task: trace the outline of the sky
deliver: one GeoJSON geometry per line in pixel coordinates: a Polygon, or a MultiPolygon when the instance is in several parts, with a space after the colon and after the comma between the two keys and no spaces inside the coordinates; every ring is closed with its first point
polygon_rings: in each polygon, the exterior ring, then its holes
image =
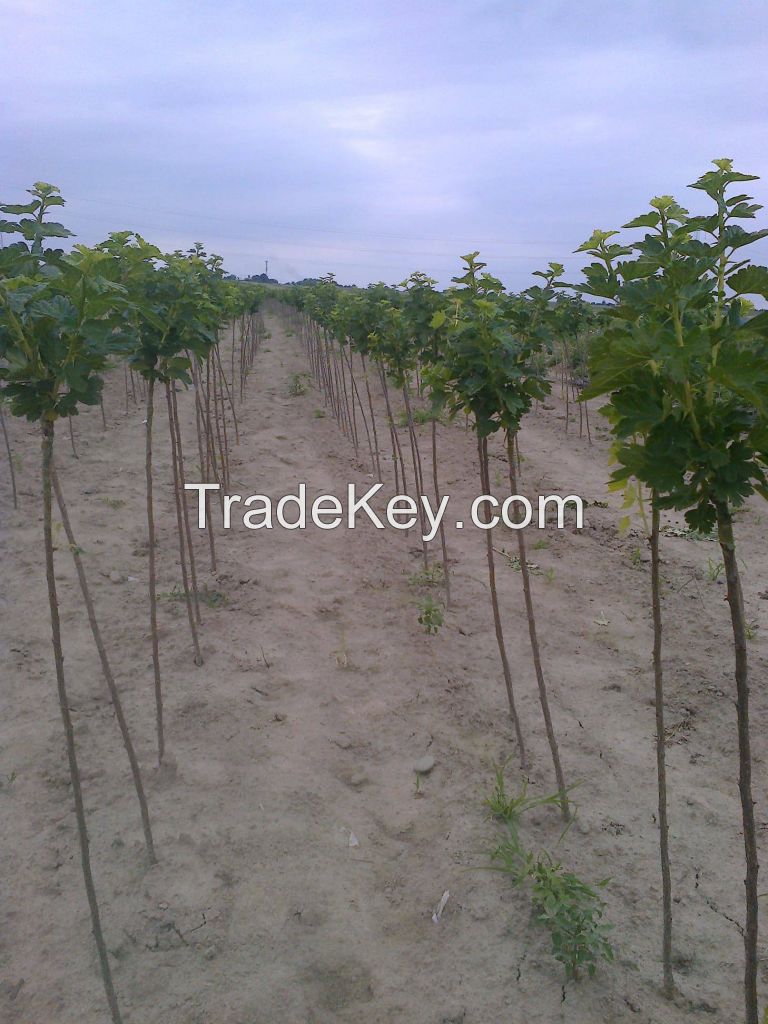
{"type": "MultiPolygon", "coordinates": [[[[168,252],[200,240],[239,277],[264,271],[284,282],[334,271],[340,283],[397,282],[419,269],[446,285],[460,269],[460,255],[478,249],[491,271],[515,291],[534,283],[530,274],[553,260],[566,264],[568,279],[578,280],[583,258],[572,252],[596,228],[615,228],[645,210],[651,196],[670,193],[695,212],[706,209],[706,196],[686,189],[716,157],[731,156],[741,171],[768,174],[768,5],[762,0],[527,0],[357,0],[353,2],[194,0],[0,0],[0,29],[5,47],[0,69],[0,202],[20,202],[34,180],[59,185],[67,202],[61,218],[86,245],[98,242],[111,230],[134,229],[168,252]]],[[[768,203],[768,184],[759,180],[749,192],[768,203]]],[[[758,244],[754,257],[768,263],[768,243],[758,244]]]]}

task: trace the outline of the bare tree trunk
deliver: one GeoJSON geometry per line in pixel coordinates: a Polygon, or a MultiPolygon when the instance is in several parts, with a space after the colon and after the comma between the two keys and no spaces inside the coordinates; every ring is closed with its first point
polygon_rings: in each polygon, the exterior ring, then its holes
{"type": "Polygon", "coordinates": [[[163,704],[160,668],[157,617],[156,570],[155,561],[155,533],[153,499],[152,462],[152,441],[154,410],[154,377],[150,377],[147,382],[145,474],[146,478],[146,498],[148,533],[148,558],[150,621],[150,628],[152,648],[156,713],[156,726],[158,746],[158,764],[162,763],[164,752],[163,704]]]}
{"type": "Polygon", "coordinates": [[[376,470],[378,482],[382,483],[382,478],[379,447],[375,413],[369,383],[365,358],[361,352],[361,359],[364,379],[371,416],[376,462],[376,470]]]}
{"type": "Polygon", "coordinates": [[[743,934],[745,950],[745,969],[744,973],[746,1024],[758,1024],[757,974],[758,970],[758,863],[752,779],[752,768],[749,711],[749,688],[744,603],[736,554],[731,513],[723,504],[717,507],[718,535],[724,563],[734,642],[739,761],[739,789],[741,802],[746,865],[745,890],[746,914],[743,934]]]}
{"type": "MultiPolygon", "coordinates": [[[[516,711],[511,673],[507,656],[498,601],[493,546],[490,530],[486,528],[485,533],[489,580],[495,632],[501,660],[510,713],[515,730],[519,751],[521,768],[526,771],[528,763],[519,717],[516,711]]],[[[477,442],[480,468],[481,488],[484,493],[490,493],[490,486],[487,450],[487,440],[478,434],[477,442]]],[[[486,507],[486,523],[490,522],[490,513],[486,507]]]]}
{"type": "MultiPolygon", "coordinates": [[[[451,603],[450,570],[443,518],[441,517],[439,526],[442,554],[444,580],[446,595],[446,608],[450,609],[451,603]]],[[[437,447],[437,428],[436,421],[433,417],[432,424],[432,459],[433,483],[437,509],[441,502],[441,495],[439,483],[437,447]]]]}
{"type": "Polygon", "coordinates": [[[76,448],[72,421],[72,417],[68,415],[68,424],[69,434],[73,456],[75,459],[79,459],[76,448]]]}
{"type": "Polygon", "coordinates": [[[1,401],[0,402],[0,424],[3,433],[9,466],[12,489],[14,510],[18,508],[18,495],[16,481],[15,470],[10,442],[1,401]]]}
{"type": "Polygon", "coordinates": [[[51,464],[51,473],[53,486],[63,525],[74,562],[94,641],[100,660],[102,669],[128,758],[139,805],[147,852],[150,863],[156,863],[157,859],[155,854],[148,809],[140,768],[123,710],[122,703],[103,641],[97,619],[79,548],[76,543],[55,465],[51,464]]]}
{"type": "MultiPolygon", "coordinates": [[[[346,354],[352,392],[352,398],[353,416],[355,412],[355,406],[354,401],[356,397],[361,414],[362,421],[364,426],[372,464],[372,472],[376,473],[377,468],[376,461],[377,456],[374,455],[373,444],[364,408],[357,383],[354,373],[353,362],[351,349],[347,353],[346,349],[342,349],[342,355],[346,354]]],[[[356,431],[356,414],[354,419],[356,431]]]]}
{"type": "Polygon", "coordinates": [[[54,426],[53,421],[42,421],[42,476],[45,561],[58,696],[64,731],[75,810],[83,876],[90,912],[93,934],[97,949],[105,992],[113,1024],[123,1024],[112,979],[107,950],[101,925],[100,915],[90,861],[89,842],[78,761],[64,671],[64,664],[55,577],[52,523],[52,477],[54,426]]]}
{"type": "Polygon", "coordinates": [[[202,619],[200,614],[195,556],[193,547],[187,496],[182,439],[176,394],[175,388],[171,384],[172,427],[177,455],[178,477],[178,490],[181,502],[181,507],[189,561],[192,598],[197,623],[201,625],[202,619]]]}
{"type": "MultiPolygon", "coordinates": [[[[200,377],[199,366],[194,360],[192,364],[193,372],[193,383],[195,395],[197,440],[201,481],[209,482],[208,461],[204,454],[203,435],[205,427],[206,445],[207,449],[207,427],[204,423],[204,419],[200,394],[200,377]]],[[[206,522],[208,523],[208,532],[210,560],[210,573],[216,573],[216,561],[214,533],[210,517],[210,492],[205,490],[205,499],[206,522]]]]}
{"type": "Polygon", "coordinates": [[[408,493],[405,470],[405,466],[399,439],[396,428],[389,396],[389,391],[385,371],[382,365],[378,363],[379,371],[385,402],[392,443],[395,478],[395,490],[399,491],[398,465],[402,479],[402,493],[408,493]]]}
{"type": "MultiPolygon", "coordinates": [[[[560,758],[558,745],[551,716],[546,683],[544,677],[537,634],[524,535],[524,529],[518,529],[516,533],[531,647],[540,703],[545,724],[545,728],[550,749],[559,793],[561,810],[564,820],[569,820],[570,814],[565,781],[560,758]]],[[[511,494],[517,494],[517,480],[514,441],[515,435],[507,432],[507,453],[511,494]]]]}
{"type": "Polygon", "coordinates": [[[567,435],[569,431],[570,415],[570,357],[569,348],[567,342],[563,338],[563,351],[564,357],[563,376],[565,395],[566,408],[565,425],[565,432],[567,435]]]}
{"type": "Polygon", "coordinates": [[[237,417],[231,388],[229,383],[226,378],[223,368],[218,347],[217,345],[214,349],[224,387],[232,415],[235,432],[235,443],[239,445],[239,425],[237,417]]]}
{"type": "Polygon", "coordinates": [[[584,402],[585,418],[586,427],[589,445],[592,446],[593,443],[591,433],[589,419],[589,401],[584,402]]]}
{"type": "Polygon", "coordinates": [[[652,515],[650,541],[651,559],[652,606],[654,640],[653,649],[656,732],[656,744],[660,853],[663,901],[662,905],[663,923],[662,948],[663,990],[666,998],[673,998],[675,987],[672,966],[672,902],[665,751],[665,713],[662,656],[662,621],[660,591],[659,550],[660,514],[656,504],[656,493],[652,497],[652,515]]]}
{"type": "Polygon", "coordinates": [[[407,381],[405,381],[402,389],[407,419],[415,482],[416,499],[418,503],[421,534],[422,553],[425,571],[429,569],[429,559],[427,543],[424,538],[426,533],[426,522],[424,506],[421,497],[425,491],[423,484],[422,466],[418,442],[415,431],[407,381]]]}
{"type": "Polygon", "coordinates": [[[182,575],[182,581],[194,653],[194,661],[197,666],[202,665],[203,661],[200,650],[195,620],[194,609],[189,585],[185,547],[185,536],[180,494],[178,459],[173,421],[173,415],[170,382],[166,381],[165,388],[168,411],[174,491],[180,559],[182,575]]]}

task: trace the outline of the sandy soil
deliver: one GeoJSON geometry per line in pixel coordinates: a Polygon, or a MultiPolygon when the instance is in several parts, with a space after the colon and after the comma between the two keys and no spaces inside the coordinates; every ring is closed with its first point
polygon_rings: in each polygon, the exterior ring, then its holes
{"type": "MultiPolygon", "coordinates": [[[[533,848],[549,848],[588,881],[611,877],[606,894],[617,960],[592,979],[566,984],[525,894],[484,866],[498,831],[483,808],[495,763],[515,753],[488,601],[483,535],[475,529],[449,530],[455,603],[439,636],[426,636],[417,621],[420,592],[408,578],[419,571],[419,537],[372,529],[218,533],[219,574],[207,573],[205,537],[196,536],[202,581],[226,600],[204,612],[202,669],[193,665],[183,605],[165,597],[160,610],[168,753],[163,769],[155,768],[151,657],[145,601],[147,562],[143,498],[143,411],[125,407],[120,376],[106,387],[107,432],[93,409],[76,420],[77,462],[62,429],[57,460],[146,777],[160,864],[147,869],[129,773],[65,545],[57,555],[67,669],[82,764],[95,871],[116,982],[129,1024],[324,1024],[331,1021],[493,1024],[730,1021],[740,1019],[742,860],[728,616],[722,583],[707,579],[707,560],[720,558],[714,544],[677,537],[664,538],[668,747],[679,1002],[668,1005],[659,994],[660,913],[647,565],[637,553],[638,537],[618,535],[617,498],[607,496],[604,430],[593,447],[565,430],[559,397],[528,420],[522,441],[524,492],[574,491],[612,507],[589,506],[584,531],[548,531],[549,546],[529,554],[553,578],[533,577],[543,653],[568,780],[577,783],[578,821],[560,844],[557,812],[540,810],[528,817],[524,836],[533,848]],[[436,762],[417,790],[414,763],[428,752],[436,762]],[[439,924],[430,915],[445,889],[451,894],[439,924]]],[[[14,421],[11,433],[20,464],[21,508],[13,512],[5,464],[2,468],[0,796],[4,824],[0,838],[0,1018],[15,1024],[100,1024],[107,1019],[82,885],[49,640],[37,479],[38,439],[32,427],[14,421]]],[[[273,317],[242,408],[242,443],[232,451],[235,490],[280,495],[306,480],[310,494],[368,482],[370,467],[357,461],[316,390],[290,397],[290,376],[308,369],[298,340],[273,317]]],[[[753,505],[738,518],[747,607],[762,630],[751,644],[757,816],[766,835],[767,509],[753,505]]],[[[499,560],[505,626],[521,712],[533,759],[531,792],[551,792],[552,772],[535,691],[519,574],[499,560]]],[[[160,590],[167,596],[180,581],[166,439],[157,432],[160,590]]],[[[445,487],[458,503],[478,493],[472,435],[457,424],[439,429],[445,487]]],[[[179,393],[192,452],[192,395],[179,393]]],[[[512,549],[515,536],[501,528],[495,544],[512,549]]]]}

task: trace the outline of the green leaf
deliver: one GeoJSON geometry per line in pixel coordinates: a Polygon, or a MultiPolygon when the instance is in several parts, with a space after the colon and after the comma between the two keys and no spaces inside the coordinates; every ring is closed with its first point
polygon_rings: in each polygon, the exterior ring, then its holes
{"type": "Polygon", "coordinates": [[[641,215],[621,226],[626,229],[645,227],[655,228],[659,223],[661,218],[659,212],[651,212],[641,215]]]}
{"type": "Polygon", "coordinates": [[[37,200],[27,204],[12,204],[0,205],[0,211],[7,214],[18,215],[35,213],[40,206],[40,202],[37,200]]]}
{"type": "Polygon", "coordinates": [[[728,287],[732,289],[736,295],[749,294],[756,294],[768,299],[768,267],[757,265],[750,265],[731,274],[726,280],[728,287]]]}

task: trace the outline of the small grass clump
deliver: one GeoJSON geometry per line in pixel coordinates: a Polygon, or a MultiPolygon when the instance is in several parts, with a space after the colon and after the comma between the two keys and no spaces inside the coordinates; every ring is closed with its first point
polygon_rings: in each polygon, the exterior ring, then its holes
{"type": "Polygon", "coordinates": [[[417,573],[411,574],[408,579],[410,585],[416,587],[424,587],[443,586],[445,579],[445,571],[442,563],[436,562],[432,566],[417,573]]]}
{"type": "Polygon", "coordinates": [[[436,635],[444,624],[444,617],[442,605],[434,600],[431,596],[427,596],[419,605],[420,613],[418,617],[418,621],[423,627],[425,631],[428,635],[436,635]]]}
{"type": "Polygon", "coordinates": [[[537,920],[550,932],[552,954],[563,966],[568,980],[579,980],[585,972],[591,977],[595,974],[599,961],[612,962],[614,954],[607,936],[612,926],[603,921],[605,902],[598,892],[608,884],[608,879],[601,880],[593,887],[584,882],[546,851],[535,853],[525,848],[520,837],[521,815],[535,807],[560,806],[561,794],[557,793],[540,797],[528,797],[525,781],[517,794],[508,794],[506,787],[503,766],[496,768],[494,789],[485,802],[494,819],[503,824],[506,831],[504,838],[490,853],[491,869],[505,873],[517,889],[529,885],[537,920]]]}
{"type": "Polygon", "coordinates": [[[294,373],[288,386],[288,392],[290,396],[295,397],[303,396],[308,391],[310,376],[306,373],[294,373]]]}

